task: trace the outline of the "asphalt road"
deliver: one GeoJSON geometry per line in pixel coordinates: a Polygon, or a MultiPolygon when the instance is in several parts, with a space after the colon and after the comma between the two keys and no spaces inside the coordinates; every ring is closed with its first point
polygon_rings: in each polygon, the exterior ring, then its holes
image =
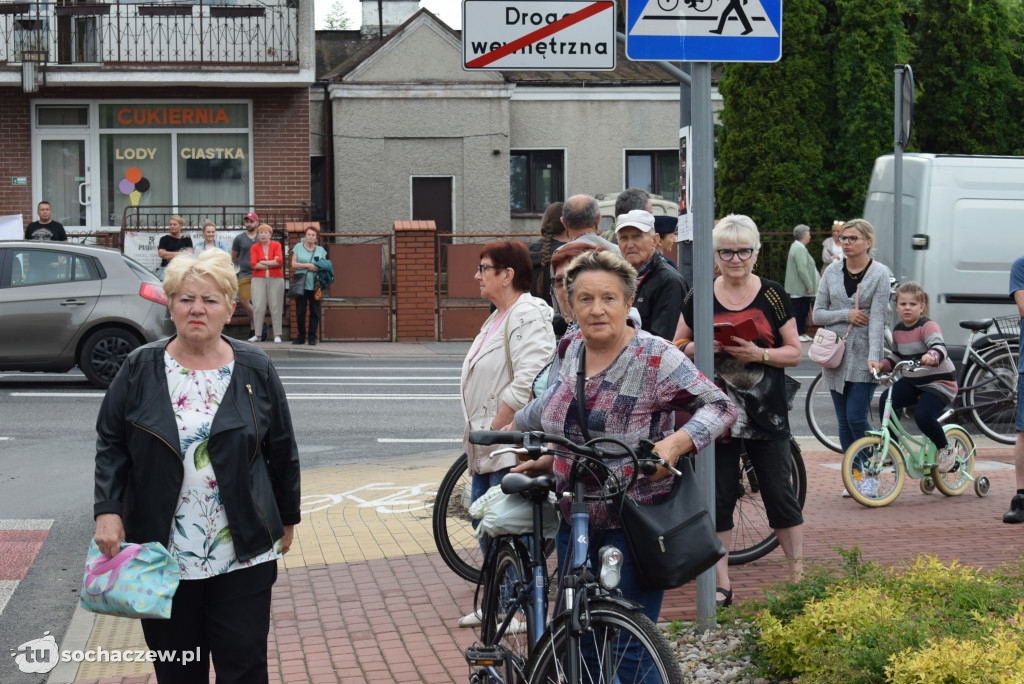
{"type": "MultiPolygon", "coordinates": [[[[0,379],[0,520],[21,519],[53,520],[49,535],[30,570],[0,613],[0,646],[10,650],[49,631],[60,644],[77,601],[84,557],[93,529],[91,510],[95,419],[105,392],[91,387],[80,374],[1,374],[0,379]]],[[[462,418],[458,398],[460,358],[418,360],[338,357],[305,361],[280,360],[276,365],[288,393],[303,469],[355,462],[378,461],[384,466],[389,457],[415,455],[448,458],[461,442],[462,418]]],[[[791,415],[792,430],[808,448],[817,448],[803,416],[804,392],[818,370],[808,361],[789,373],[802,381],[791,415]]],[[[43,675],[26,675],[16,670],[12,658],[0,658],[0,683],[43,682],[43,675]]]]}

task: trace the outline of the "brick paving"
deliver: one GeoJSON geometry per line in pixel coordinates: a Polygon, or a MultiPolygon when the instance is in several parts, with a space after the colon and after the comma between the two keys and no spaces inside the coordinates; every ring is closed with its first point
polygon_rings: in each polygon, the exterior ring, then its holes
{"type": "MultiPolygon", "coordinates": [[[[421,505],[450,462],[433,457],[399,459],[383,472],[379,466],[351,465],[309,470],[303,474],[310,510],[297,530],[296,550],[285,558],[273,595],[270,647],[270,681],[286,683],[419,682],[465,682],[467,671],[461,651],[475,640],[475,631],[456,627],[458,618],[472,607],[474,587],[452,574],[434,550],[428,510],[421,505]]],[[[1014,488],[1011,447],[981,448],[977,459],[1003,468],[979,471],[992,481],[992,495],[978,499],[971,489],[958,498],[923,494],[911,479],[898,500],[886,508],[868,509],[839,496],[842,486],[837,468],[839,455],[804,444],[808,481],[804,548],[806,559],[836,559],[835,546],[850,548],[858,544],[865,558],[891,564],[928,551],[947,561],[955,559],[990,570],[1002,563],[1019,563],[1024,552],[1024,528],[999,522],[1014,488]]],[[[761,596],[764,588],[785,579],[786,567],[780,550],[760,561],[730,569],[737,601],[761,596]]],[[[695,584],[666,593],[662,620],[696,618],[695,584]]],[[[156,678],[145,673],[117,673],[96,668],[77,683],[154,684],[156,678]]],[[[107,649],[127,647],[117,643],[101,643],[107,649]]]]}

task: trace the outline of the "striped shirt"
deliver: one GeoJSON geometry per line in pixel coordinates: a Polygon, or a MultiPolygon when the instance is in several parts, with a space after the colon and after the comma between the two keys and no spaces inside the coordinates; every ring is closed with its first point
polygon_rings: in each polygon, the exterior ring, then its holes
{"type": "Polygon", "coordinates": [[[955,368],[948,355],[941,331],[937,323],[926,317],[922,317],[912,326],[908,327],[901,322],[894,327],[893,332],[894,352],[882,361],[887,371],[901,360],[918,360],[926,353],[932,352],[940,363],[936,366],[921,366],[918,370],[905,372],[902,379],[921,390],[937,396],[948,404],[955,398],[958,388],[955,378],[955,368]]]}

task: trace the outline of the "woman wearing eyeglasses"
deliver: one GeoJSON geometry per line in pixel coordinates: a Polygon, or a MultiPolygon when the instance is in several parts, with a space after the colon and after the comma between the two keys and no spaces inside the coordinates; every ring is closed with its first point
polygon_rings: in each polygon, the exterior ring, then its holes
{"type": "MultiPolygon", "coordinates": [[[[813,313],[814,324],[828,328],[841,337],[846,336],[844,353],[839,367],[822,369],[823,381],[830,391],[836,412],[841,446],[844,452],[871,427],[869,420],[870,401],[875,387],[867,362],[883,360],[883,336],[890,290],[890,269],[871,258],[875,230],[865,219],[853,219],[843,224],[838,240],[844,252],[845,260],[834,262],[826,268],[821,280],[813,313]]],[[[860,489],[872,496],[879,485],[876,479],[869,478],[859,482],[860,489]]]]}
{"type": "MultiPolygon", "coordinates": [[[[465,359],[461,375],[462,408],[466,422],[463,443],[472,477],[471,500],[475,501],[491,487],[500,483],[501,478],[516,462],[516,455],[491,456],[496,448],[470,444],[467,437],[470,430],[499,430],[511,423],[515,412],[528,403],[534,378],[554,354],[555,340],[551,322],[553,311],[545,301],[531,295],[532,268],[529,250],[524,243],[512,240],[488,242],[482,250],[475,278],[479,284],[481,296],[492,303],[496,309],[484,322],[465,359]]],[[[471,613],[458,622],[463,627],[480,625],[479,615],[471,613]]]]}
{"type": "MultiPolygon", "coordinates": [[[[730,548],[734,510],[739,493],[740,446],[744,446],[755,471],[768,519],[790,563],[791,576],[795,581],[802,575],[802,512],[792,481],[788,408],[784,368],[798,365],[802,352],[790,298],[780,284],[753,274],[760,246],[759,232],[755,223],[745,215],[729,215],[719,221],[712,232],[716,266],[721,273],[713,282],[715,325],[730,323],[755,330],[746,337],[733,335],[724,342],[714,341],[716,383],[723,387],[737,409],[738,416],[728,435],[716,444],[716,528],[726,548],[730,548]]],[[[733,596],[726,555],[716,566],[717,605],[730,606],[733,596]]],[[[693,338],[693,289],[684,300],[683,317],[676,331],[676,340],[693,338]]],[[[692,359],[695,345],[689,341],[680,348],[692,359]]]]}

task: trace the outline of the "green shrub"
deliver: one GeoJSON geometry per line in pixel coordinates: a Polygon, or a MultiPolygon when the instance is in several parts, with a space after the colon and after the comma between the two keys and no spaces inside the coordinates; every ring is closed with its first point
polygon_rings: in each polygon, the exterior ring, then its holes
{"type": "Polygon", "coordinates": [[[914,682],[922,684],[952,682],[1020,682],[1024,663],[1024,590],[1020,567],[989,574],[956,561],[946,564],[929,554],[889,568],[863,561],[859,549],[838,550],[843,562],[811,568],[800,583],[782,585],[767,593],[764,601],[750,607],[759,633],[752,656],[761,669],[785,677],[799,677],[802,684],[813,682],[914,682]]]}

